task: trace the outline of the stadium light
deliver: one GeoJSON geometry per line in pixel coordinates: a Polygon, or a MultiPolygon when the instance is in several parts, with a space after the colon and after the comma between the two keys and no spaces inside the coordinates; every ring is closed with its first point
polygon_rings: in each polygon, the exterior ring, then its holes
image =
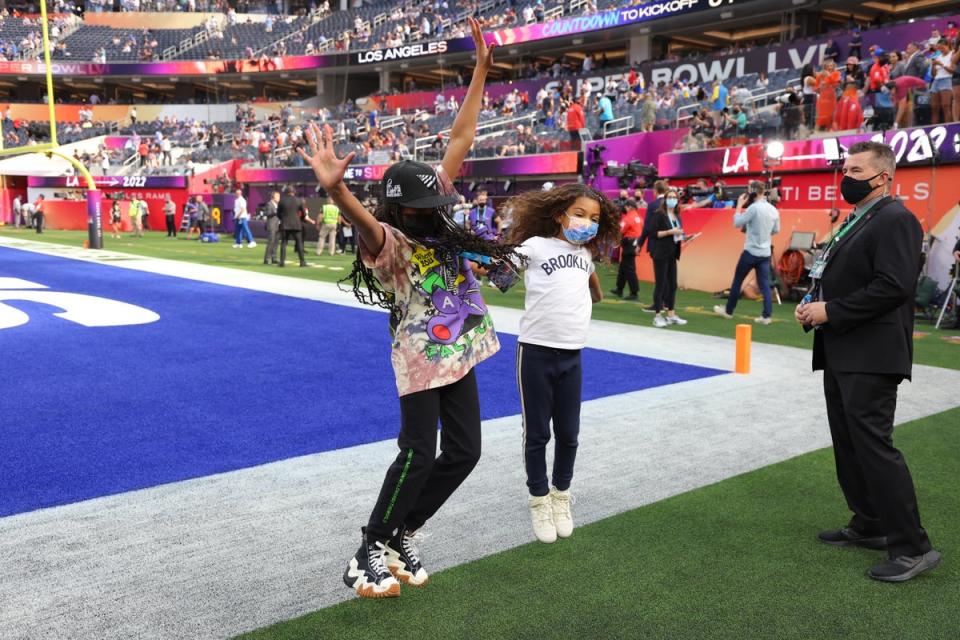
{"type": "Polygon", "coordinates": [[[777,160],[781,159],[785,151],[785,147],[782,141],[775,140],[768,143],[765,148],[766,154],[770,159],[777,160]]]}

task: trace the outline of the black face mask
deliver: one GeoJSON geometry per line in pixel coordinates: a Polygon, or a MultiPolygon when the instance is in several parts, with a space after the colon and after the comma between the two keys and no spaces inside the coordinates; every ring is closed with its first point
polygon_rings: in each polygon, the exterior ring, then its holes
{"type": "Polygon", "coordinates": [[[432,213],[430,214],[414,214],[402,215],[403,230],[411,236],[417,239],[437,238],[439,229],[437,216],[432,213]]]}
{"type": "Polygon", "coordinates": [[[840,187],[842,197],[847,203],[855,205],[860,202],[870,194],[876,187],[869,185],[870,181],[883,174],[883,171],[871,177],[860,181],[849,176],[844,176],[841,182],[840,187]]]}

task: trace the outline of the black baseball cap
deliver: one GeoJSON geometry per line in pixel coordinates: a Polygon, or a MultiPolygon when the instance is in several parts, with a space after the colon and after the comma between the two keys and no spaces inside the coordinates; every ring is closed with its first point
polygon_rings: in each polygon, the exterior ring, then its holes
{"type": "Polygon", "coordinates": [[[459,202],[459,195],[444,195],[440,190],[441,184],[436,170],[430,165],[415,161],[405,160],[394,164],[386,171],[382,180],[384,199],[387,204],[397,204],[414,208],[435,208],[453,204],[459,202]]]}

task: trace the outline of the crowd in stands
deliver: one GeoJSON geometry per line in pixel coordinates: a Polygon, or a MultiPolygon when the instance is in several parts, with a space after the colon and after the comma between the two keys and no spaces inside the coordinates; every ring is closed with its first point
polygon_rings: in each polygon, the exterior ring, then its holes
{"type": "MultiPolygon", "coordinates": [[[[30,17],[4,7],[0,11],[0,61],[9,61],[42,57],[43,50],[42,27],[39,17],[30,17]]],[[[52,53],[67,50],[63,40],[69,32],[80,24],[80,19],[72,15],[61,14],[54,17],[47,23],[52,53]]]]}
{"type": "Polygon", "coordinates": [[[224,0],[85,0],[85,7],[87,11],[96,12],[109,12],[113,11],[132,12],[224,12],[233,9],[242,13],[259,13],[284,14],[284,8],[282,0],[238,0],[231,2],[224,0]]]}

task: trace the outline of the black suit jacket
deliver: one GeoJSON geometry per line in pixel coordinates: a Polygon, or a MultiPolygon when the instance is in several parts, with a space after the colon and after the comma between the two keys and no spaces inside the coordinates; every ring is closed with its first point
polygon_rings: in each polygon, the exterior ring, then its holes
{"type": "MultiPolygon", "coordinates": [[[[650,231],[651,235],[649,243],[651,254],[654,259],[679,259],[681,251],[681,244],[675,241],[675,236],[671,235],[667,235],[663,237],[658,237],[658,232],[672,229],[668,216],[660,211],[654,211],[651,217],[651,226],[650,231]]],[[[678,223],[682,226],[682,220],[678,211],[677,216],[678,223]]]]}
{"type": "Polygon", "coordinates": [[[301,199],[294,196],[286,195],[281,197],[280,201],[278,204],[277,212],[284,230],[291,231],[298,231],[302,229],[302,226],[299,214],[301,207],[301,199]]]}
{"type": "Polygon", "coordinates": [[[922,228],[915,216],[898,200],[888,196],[881,199],[836,245],[823,273],[821,295],[826,304],[828,323],[815,333],[813,356],[814,371],[828,367],[834,371],[899,375],[910,379],[912,366],[915,295],[921,264],[922,228]]]}
{"type": "Polygon", "coordinates": [[[638,250],[641,251],[646,243],[648,252],[652,254],[653,250],[653,245],[656,238],[656,232],[652,230],[655,223],[656,213],[663,201],[663,197],[658,197],[648,204],[644,220],[643,230],[637,244],[638,250]]]}

